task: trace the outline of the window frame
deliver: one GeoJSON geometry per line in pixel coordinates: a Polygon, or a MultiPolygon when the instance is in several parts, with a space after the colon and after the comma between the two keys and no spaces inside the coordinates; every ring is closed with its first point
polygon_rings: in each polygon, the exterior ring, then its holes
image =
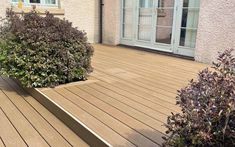
{"type": "MultiPolygon", "coordinates": [[[[55,4],[46,4],[46,0],[40,0],[40,3],[30,3],[30,0],[22,0],[23,5],[27,7],[28,6],[34,6],[32,5],[40,6],[45,7],[43,6],[48,7],[58,7],[58,1],[60,0],[55,0],[55,4]]],[[[18,2],[16,2],[13,0],[11,0],[11,2],[13,5],[17,5],[19,2],[19,0],[16,1],[18,2]]]]}

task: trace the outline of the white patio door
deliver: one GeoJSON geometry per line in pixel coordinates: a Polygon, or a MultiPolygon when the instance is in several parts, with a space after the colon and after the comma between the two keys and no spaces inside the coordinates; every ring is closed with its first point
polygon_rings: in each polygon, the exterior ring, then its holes
{"type": "Polygon", "coordinates": [[[135,45],[138,46],[147,47],[158,50],[167,51],[172,51],[173,45],[172,47],[173,42],[172,38],[173,32],[173,28],[174,22],[173,24],[174,12],[174,0],[168,0],[168,3],[165,4],[164,1],[160,0],[137,0],[137,16],[136,21],[137,19],[136,36],[136,40],[135,45]]]}
{"type": "Polygon", "coordinates": [[[198,24],[199,0],[123,0],[122,11],[122,32],[121,43],[136,46],[148,48],[156,50],[165,51],[188,56],[194,56],[194,49],[196,40],[197,26],[198,24]]]}

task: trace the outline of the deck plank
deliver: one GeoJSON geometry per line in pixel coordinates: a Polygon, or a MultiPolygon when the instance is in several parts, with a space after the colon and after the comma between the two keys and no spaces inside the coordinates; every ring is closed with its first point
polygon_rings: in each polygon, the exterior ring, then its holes
{"type": "Polygon", "coordinates": [[[4,143],[2,138],[1,137],[0,135],[0,147],[6,147],[4,143]]]}
{"type": "Polygon", "coordinates": [[[84,99],[67,90],[67,89],[62,88],[64,89],[56,89],[56,91],[64,97],[68,99],[81,108],[90,114],[94,116],[94,117],[102,122],[119,134],[126,139],[130,140],[133,144],[141,146],[156,146],[156,143],[153,142],[145,137],[141,134],[127,126],[107,113],[98,108],[94,105],[93,105],[84,99]],[[129,135],[132,134],[133,134],[134,138],[131,136],[129,135]]]}
{"type": "Polygon", "coordinates": [[[0,109],[1,107],[0,114],[1,115],[0,120],[1,124],[0,129],[0,137],[3,139],[0,141],[0,145],[6,146],[2,143],[4,142],[7,146],[23,146],[19,140],[19,136],[24,142],[26,146],[32,147],[61,146],[72,146],[87,147],[88,145],[71,130],[51,113],[34,99],[30,96],[12,80],[4,77],[0,77],[0,109]],[[16,130],[13,133],[12,127],[16,130]],[[19,134],[18,138],[15,132],[19,134]],[[1,117],[4,113],[5,117],[1,117]],[[11,126],[8,126],[10,122],[11,126]]]}
{"type": "Polygon", "coordinates": [[[41,117],[40,116],[24,99],[24,98],[14,91],[14,89],[8,85],[7,85],[4,93],[5,93],[18,109],[19,110],[22,112],[27,119],[34,127],[38,132],[45,140],[50,146],[58,146],[60,145],[65,147],[70,146],[71,146],[53,127],[49,125],[47,121],[41,117]],[[29,112],[31,113],[28,113],[29,112]]]}
{"type": "Polygon", "coordinates": [[[80,120],[112,145],[116,146],[123,145],[127,146],[126,142],[131,145],[142,146],[151,146],[151,141],[157,145],[161,145],[163,141],[162,136],[166,136],[166,128],[162,126],[166,121],[168,115],[172,112],[180,112],[180,108],[175,105],[176,101],[177,90],[187,85],[188,81],[197,76],[197,72],[208,66],[204,64],[178,58],[137,50],[130,49],[126,47],[117,47],[102,45],[94,45],[95,49],[95,56],[93,57],[92,64],[94,68],[94,72],[88,77],[88,81],[93,81],[82,84],[76,84],[60,86],[55,88],[38,89],[43,93],[53,100],[67,111],[80,120]],[[113,136],[117,136],[115,141],[113,136]]]}
{"type": "Polygon", "coordinates": [[[104,124],[88,113],[66,99],[58,93],[53,90],[42,91],[44,93],[55,102],[61,106],[67,111],[71,114],[72,114],[82,122],[88,126],[86,127],[92,128],[98,135],[107,140],[107,142],[118,145],[125,146],[134,146],[133,144],[115,132],[104,124]],[[111,134],[113,135],[110,135],[111,134]]]}
{"type": "MultiPolygon", "coordinates": [[[[133,118],[133,116],[132,115],[128,115],[129,112],[125,113],[127,110],[119,109],[113,106],[112,103],[107,103],[96,97],[96,96],[100,95],[97,93],[96,94],[94,90],[86,90],[81,90],[83,89],[79,86],[80,87],[72,87],[66,88],[70,91],[88,101],[102,110],[116,118],[120,121],[133,128],[140,132],[142,134],[155,141],[157,141],[161,142],[162,140],[162,138],[161,137],[165,135],[159,132],[161,131],[162,132],[166,131],[161,127],[160,127],[162,123],[159,122],[155,120],[154,122],[156,123],[155,126],[159,126],[158,127],[159,130],[155,130],[152,126],[149,126],[143,123],[137,119],[133,118]]],[[[129,111],[132,111],[131,114],[135,113],[139,114],[142,116],[146,116],[138,112],[133,109],[129,111]]],[[[128,106],[124,107],[122,108],[129,108],[128,106]]],[[[106,97],[106,99],[110,99],[108,98],[106,97]]]]}
{"type": "Polygon", "coordinates": [[[0,142],[0,146],[4,146],[5,143],[5,146],[18,146],[25,147],[27,146],[23,139],[21,137],[12,125],[10,121],[9,121],[7,117],[4,113],[1,107],[0,108],[0,123],[1,121],[0,130],[0,134],[1,138],[0,142]],[[3,143],[4,140],[4,145],[3,143]]]}
{"type": "MultiPolygon", "coordinates": [[[[5,94],[1,91],[0,92],[0,106],[6,114],[19,133],[23,138],[27,144],[27,145],[37,147],[46,146],[44,147],[49,146],[47,143],[38,133],[33,127],[22,114],[11,102],[5,94]]],[[[5,92],[5,89],[4,90],[5,92]]]]}
{"type": "Polygon", "coordinates": [[[26,101],[44,118],[48,123],[49,124],[61,135],[73,146],[84,147],[88,147],[88,144],[86,143],[78,136],[65,125],[59,120],[51,113],[44,107],[33,98],[30,96],[20,87],[12,80],[10,79],[6,79],[7,83],[16,89],[13,89],[22,96],[23,96],[26,101]]]}

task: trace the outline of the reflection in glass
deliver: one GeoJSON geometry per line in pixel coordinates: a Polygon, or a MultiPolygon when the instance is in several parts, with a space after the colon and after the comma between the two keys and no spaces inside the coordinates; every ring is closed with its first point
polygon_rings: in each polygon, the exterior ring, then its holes
{"type": "Polygon", "coordinates": [[[140,0],[140,6],[139,4],[140,8],[151,8],[153,5],[153,0],[140,0]]]}
{"type": "Polygon", "coordinates": [[[157,17],[156,35],[156,40],[154,40],[158,43],[171,44],[172,36],[173,16],[174,18],[174,0],[162,0],[159,4],[158,8],[157,9],[158,14],[157,17]]]}
{"type": "Polygon", "coordinates": [[[156,35],[156,42],[161,43],[167,44],[171,44],[171,39],[172,33],[171,35],[172,29],[171,27],[157,27],[156,32],[157,32],[156,35]]]}
{"type": "Polygon", "coordinates": [[[151,39],[152,27],[147,25],[148,26],[139,26],[139,31],[138,38],[139,40],[150,41],[151,39]]]}
{"type": "Polygon", "coordinates": [[[180,46],[190,47],[191,48],[195,48],[195,44],[196,40],[197,30],[199,14],[199,8],[200,0],[184,0],[182,14],[181,30],[180,35],[180,43],[179,41],[180,46]]]}
{"type": "Polygon", "coordinates": [[[122,28],[123,26],[122,31],[122,37],[125,38],[129,39],[133,37],[132,35],[133,33],[133,7],[132,9],[133,5],[133,1],[131,0],[124,0],[123,6],[124,4],[123,13],[123,21],[122,28]]]}
{"type": "Polygon", "coordinates": [[[193,29],[181,28],[180,41],[180,46],[190,47],[191,48],[195,48],[196,37],[197,33],[197,29],[193,29]]]}
{"type": "Polygon", "coordinates": [[[151,40],[152,28],[152,23],[153,9],[152,11],[153,4],[153,0],[140,0],[139,7],[139,14],[138,31],[138,39],[140,40],[149,41],[151,40]]]}
{"type": "Polygon", "coordinates": [[[128,24],[123,24],[123,32],[122,36],[125,38],[131,38],[132,36],[132,25],[128,24]]]}
{"type": "Polygon", "coordinates": [[[133,4],[132,0],[124,0],[123,5],[124,8],[131,8],[133,4]]]}

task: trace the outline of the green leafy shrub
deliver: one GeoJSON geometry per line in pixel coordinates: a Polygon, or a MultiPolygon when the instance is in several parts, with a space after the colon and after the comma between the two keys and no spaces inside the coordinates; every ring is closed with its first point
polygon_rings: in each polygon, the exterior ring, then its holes
{"type": "Polygon", "coordinates": [[[213,63],[213,70],[206,69],[199,73],[197,81],[191,81],[189,85],[185,88],[180,90],[177,99],[177,103],[182,109],[182,113],[176,114],[172,114],[172,116],[169,116],[166,126],[168,129],[169,138],[164,138],[166,141],[163,146],[190,147],[198,146],[205,147],[229,147],[235,146],[235,59],[231,52],[234,50],[230,49],[219,55],[217,63],[213,63]]]}
{"type": "Polygon", "coordinates": [[[92,71],[91,63],[91,57],[93,53],[93,47],[87,41],[86,33],[73,27],[71,23],[66,20],[62,20],[53,16],[53,15],[48,12],[44,18],[34,11],[27,14],[23,14],[22,16],[18,16],[10,10],[7,13],[7,20],[1,28],[0,47],[0,61],[1,73],[10,77],[18,79],[24,87],[38,87],[57,86],[55,85],[86,79],[88,73],[92,71]]]}

